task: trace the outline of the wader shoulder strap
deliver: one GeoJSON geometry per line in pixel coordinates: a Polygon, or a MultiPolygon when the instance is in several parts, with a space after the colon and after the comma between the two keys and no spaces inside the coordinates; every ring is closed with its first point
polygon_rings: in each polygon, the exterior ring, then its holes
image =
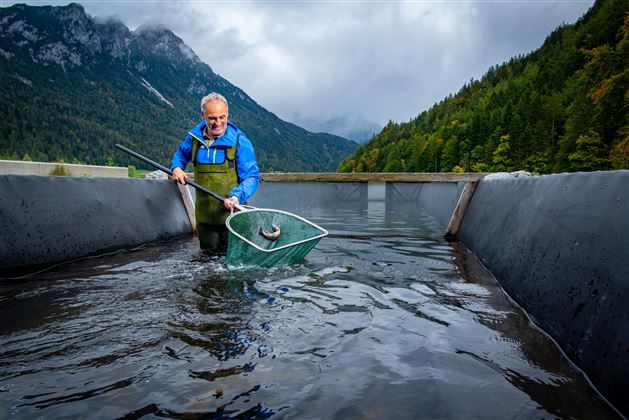
{"type": "Polygon", "coordinates": [[[238,144],[240,133],[237,136],[233,146],[230,148],[226,150],[226,158],[229,163],[229,168],[236,168],[236,156],[238,144]]]}
{"type": "Polygon", "coordinates": [[[195,137],[193,135],[192,140],[192,156],[191,160],[194,166],[195,165],[196,167],[196,155],[198,147],[199,140],[195,137]]]}

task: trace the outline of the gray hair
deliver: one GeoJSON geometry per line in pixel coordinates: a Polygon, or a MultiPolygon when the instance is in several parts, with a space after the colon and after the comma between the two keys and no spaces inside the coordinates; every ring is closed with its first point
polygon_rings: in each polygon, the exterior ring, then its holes
{"type": "Polygon", "coordinates": [[[226,98],[220,94],[215,92],[213,92],[209,94],[202,98],[201,103],[201,113],[204,114],[205,110],[204,108],[207,103],[211,101],[219,100],[225,103],[228,111],[228,104],[226,98]]]}

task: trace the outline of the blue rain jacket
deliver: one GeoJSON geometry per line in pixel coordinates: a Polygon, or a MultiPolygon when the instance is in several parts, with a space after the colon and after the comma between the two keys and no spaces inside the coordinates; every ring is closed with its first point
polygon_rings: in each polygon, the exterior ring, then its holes
{"type": "Polygon", "coordinates": [[[259,171],[252,144],[242,131],[228,120],[226,132],[208,147],[206,142],[203,138],[203,131],[206,125],[204,120],[190,131],[181,143],[173,156],[170,167],[172,171],[176,166],[184,170],[192,158],[192,147],[194,138],[200,142],[197,148],[196,161],[202,164],[222,164],[225,160],[225,150],[221,147],[232,147],[238,137],[238,144],[235,158],[239,185],[231,190],[229,196],[238,197],[239,203],[243,203],[254,194],[257,189],[259,181],[259,171]]]}

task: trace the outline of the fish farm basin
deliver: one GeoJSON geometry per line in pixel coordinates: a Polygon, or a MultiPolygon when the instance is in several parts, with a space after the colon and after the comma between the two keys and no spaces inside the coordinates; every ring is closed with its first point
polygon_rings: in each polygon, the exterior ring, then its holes
{"type": "Polygon", "coordinates": [[[629,387],[629,273],[626,262],[629,255],[629,170],[488,180],[446,179],[430,182],[363,179],[266,180],[248,204],[296,213],[330,231],[301,263],[271,268],[225,266],[222,256],[201,252],[177,186],[169,181],[74,177],[0,176],[2,238],[0,252],[0,419],[9,418],[514,418],[622,418],[629,414],[626,392],[629,387]],[[475,183],[454,235],[443,236],[461,205],[470,182],[475,183]]]}

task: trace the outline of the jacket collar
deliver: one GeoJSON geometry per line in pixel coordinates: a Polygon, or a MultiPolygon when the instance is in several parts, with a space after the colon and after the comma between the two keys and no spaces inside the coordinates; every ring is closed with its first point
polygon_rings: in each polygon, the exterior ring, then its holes
{"type": "MultiPolygon", "coordinates": [[[[212,143],[211,147],[233,147],[235,143],[238,132],[238,128],[228,120],[227,124],[227,128],[225,132],[222,136],[218,138],[212,143]]],[[[203,139],[203,131],[206,125],[205,120],[203,120],[189,132],[190,135],[200,141],[204,144],[207,144],[203,139]]]]}

